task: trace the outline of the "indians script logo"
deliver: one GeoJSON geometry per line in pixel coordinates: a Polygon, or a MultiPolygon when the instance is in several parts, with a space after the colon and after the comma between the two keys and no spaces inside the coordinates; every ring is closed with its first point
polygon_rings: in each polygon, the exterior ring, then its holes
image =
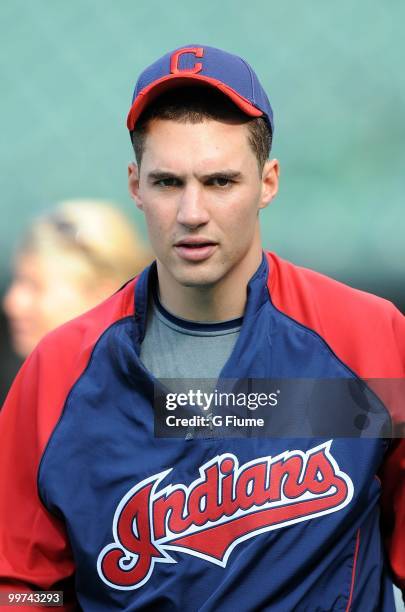
{"type": "Polygon", "coordinates": [[[331,440],[305,452],[297,450],[287,451],[275,457],[261,457],[239,466],[237,457],[229,452],[215,457],[199,468],[200,476],[189,485],[170,484],[159,490],[159,486],[172,470],[172,468],[149,477],[136,485],[123,497],[116,510],[113,523],[113,541],[100,552],[98,559],[98,572],[102,580],[111,587],[124,590],[141,588],[150,578],[156,563],[176,563],[168,551],[182,551],[225,568],[233,549],[240,543],[263,533],[338,511],[349,503],[353,495],[352,480],[341,470],[330,452],[331,440]]]}

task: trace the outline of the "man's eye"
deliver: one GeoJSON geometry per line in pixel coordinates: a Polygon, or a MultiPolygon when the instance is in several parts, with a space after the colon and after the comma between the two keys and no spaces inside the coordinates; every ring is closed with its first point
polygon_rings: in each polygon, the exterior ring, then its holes
{"type": "Polygon", "coordinates": [[[213,186],[218,187],[226,187],[230,186],[233,182],[230,178],[229,178],[225,176],[221,177],[218,177],[212,178],[210,182],[213,186]]]}
{"type": "Polygon", "coordinates": [[[165,178],[159,179],[154,182],[155,185],[159,187],[174,187],[179,185],[180,181],[177,179],[173,177],[169,177],[165,178]]]}

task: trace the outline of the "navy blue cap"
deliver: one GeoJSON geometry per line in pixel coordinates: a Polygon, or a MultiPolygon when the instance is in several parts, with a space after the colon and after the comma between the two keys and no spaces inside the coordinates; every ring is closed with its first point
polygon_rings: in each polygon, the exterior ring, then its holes
{"type": "Polygon", "coordinates": [[[127,126],[130,131],[134,129],[136,122],[143,111],[150,103],[162,93],[170,89],[191,84],[200,84],[214,87],[230,98],[239,109],[249,116],[256,117],[262,116],[267,120],[272,132],[274,131],[273,114],[268,98],[255,73],[248,63],[240,57],[213,47],[196,45],[189,45],[168,53],[156,61],[142,72],[135,86],[131,107],[127,120],[127,126]]]}

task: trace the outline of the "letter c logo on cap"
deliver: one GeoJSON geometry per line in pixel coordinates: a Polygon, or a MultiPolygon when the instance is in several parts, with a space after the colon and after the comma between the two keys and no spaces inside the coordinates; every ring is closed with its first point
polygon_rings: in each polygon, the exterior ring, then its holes
{"type": "Polygon", "coordinates": [[[175,51],[171,57],[170,68],[171,73],[175,74],[183,72],[192,73],[197,73],[201,71],[203,67],[201,62],[196,62],[193,67],[182,70],[178,67],[180,57],[184,54],[191,53],[197,58],[202,58],[205,50],[201,47],[196,48],[185,48],[175,51]]]}

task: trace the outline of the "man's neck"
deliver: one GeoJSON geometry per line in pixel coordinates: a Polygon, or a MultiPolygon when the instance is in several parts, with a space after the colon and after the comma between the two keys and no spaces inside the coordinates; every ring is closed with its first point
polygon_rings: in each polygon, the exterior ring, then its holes
{"type": "Polygon", "coordinates": [[[262,251],[258,250],[249,257],[242,265],[230,270],[228,274],[217,283],[212,285],[194,286],[185,286],[176,281],[170,273],[157,262],[159,290],[160,299],[163,305],[168,311],[181,318],[196,321],[223,321],[243,317],[247,299],[247,284],[261,263],[262,257],[262,251]]]}

